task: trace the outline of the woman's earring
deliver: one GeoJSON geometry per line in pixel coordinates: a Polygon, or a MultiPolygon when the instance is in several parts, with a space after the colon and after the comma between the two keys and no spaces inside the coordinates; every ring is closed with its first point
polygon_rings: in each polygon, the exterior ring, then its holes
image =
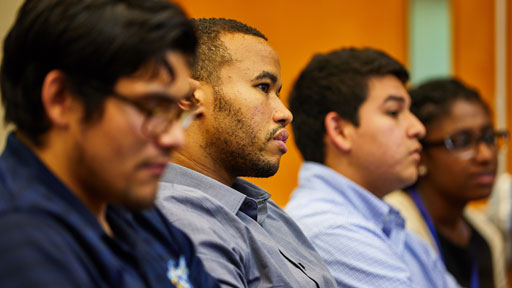
{"type": "Polygon", "coordinates": [[[421,177],[425,176],[428,172],[428,169],[426,165],[422,164],[421,163],[418,167],[418,173],[420,177],[421,177]]]}

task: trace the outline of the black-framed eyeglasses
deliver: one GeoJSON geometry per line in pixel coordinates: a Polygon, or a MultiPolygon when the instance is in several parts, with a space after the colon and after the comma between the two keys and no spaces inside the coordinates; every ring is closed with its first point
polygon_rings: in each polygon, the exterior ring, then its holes
{"type": "MultiPolygon", "coordinates": [[[[441,146],[452,152],[459,152],[468,151],[475,152],[475,148],[479,145],[476,144],[482,143],[486,144],[489,148],[498,149],[505,145],[508,139],[509,135],[508,131],[503,130],[495,131],[491,129],[484,130],[482,134],[476,136],[471,130],[462,130],[442,140],[430,141],[422,140],[421,142],[424,148],[437,147],[441,146]]],[[[469,158],[475,154],[467,155],[469,158]]]]}
{"type": "Polygon", "coordinates": [[[152,137],[160,135],[168,129],[171,124],[177,122],[181,124],[182,129],[186,129],[195,117],[195,111],[197,108],[197,103],[192,94],[179,100],[173,99],[165,94],[155,93],[146,95],[146,96],[134,99],[129,98],[116,92],[112,92],[109,96],[122,101],[133,106],[145,116],[142,126],[142,130],[145,135],[152,137]]]}

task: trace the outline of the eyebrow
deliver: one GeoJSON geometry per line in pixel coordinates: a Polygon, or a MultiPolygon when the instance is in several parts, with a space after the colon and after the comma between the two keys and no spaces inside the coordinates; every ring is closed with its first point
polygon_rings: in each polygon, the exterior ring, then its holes
{"type": "Polygon", "coordinates": [[[388,103],[386,102],[392,101],[404,103],[406,102],[405,98],[403,96],[395,95],[389,95],[384,101],[383,103],[388,103]]]}
{"type": "Polygon", "coordinates": [[[252,81],[264,79],[270,79],[274,85],[276,83],[278,79],[276,75],[273,73],[267,71],[263,71],[255,77],[252,81]]]}

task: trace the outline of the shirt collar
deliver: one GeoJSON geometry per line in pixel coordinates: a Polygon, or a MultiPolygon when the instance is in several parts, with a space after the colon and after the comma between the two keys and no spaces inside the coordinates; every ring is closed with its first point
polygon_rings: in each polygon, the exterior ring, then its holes
{"type": "Polygon", "coordinates": [[[265,219],[267,215],[267,202],[271,195],[259,187],[251,183],[240,178],[235,179],[234,184],[230,187],[205,175],[174,163],[169,163],[167,170],[161,180],[162,181],[190,187],[199,190],[220,202],[220,203],[234,214],[240,211],[246,214],[261,224],[265,219]]]}
{"type": "Polygon", "coordinates": [[[316,187],[315,191],[322,193],[348,203],[358,211],[363,217],[379,226],[386,235],[390,237],[391,229],[396,228],[405,229],[405,222],[398,211],[382,200],[361,186],[334,170],[322,164],[311,162],[304,162],[300,170],[299,185],[302,187],[316,187]]]}

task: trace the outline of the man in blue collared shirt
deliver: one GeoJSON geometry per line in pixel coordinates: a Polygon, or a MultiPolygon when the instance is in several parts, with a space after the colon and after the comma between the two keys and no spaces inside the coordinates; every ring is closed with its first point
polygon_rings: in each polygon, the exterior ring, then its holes
{"type": "Polygon", "coordinates": [[[1,76],[2,99],[6,122],[16,126],[0,159],[0,287],[218,287],[214,279],[206,273],[189,239],[182,231],[171,225],[153,204],[159,179],[165,168],[171,152],[183,145],[182,119],[190,112],[178,105],[191,92],[188,63],[195,56],[196,36],[189,20],[178,6],[163,0],[130,1],[90,0],[27,0],[21,8],[15,23],[5,40],[1,76]]]}
{"type": "Polygon", "coordinates": [[[397,211],[380,199],[388,193],[413,183],[417,177],[417,167],[421,146],[418,140],[425,135],[425,128],[409,110],[410,100],[404,85],[408,79],[408,72],[402,65],[381,51],[370,49],[342,49],[325,54],[316,55],[300,75],[294,86],[289,100],[294,119],[293,129],[297,145],[305,160],[299,175],[299,185],[293,193],[286,210],[297,222],[325,260],[340,287],[456,287],[454,280],[447,272],[439,257],[422,240],[405,230],[404,220],[397,211]]]}
{"type": "Polygon", "coordinates": [[[197,116],[186,131],[187,139],[191,140],[183,149],[176,153],[175,164],[170,164],[160,184],[157,204],[171,221],[190,235],[207,270],[217,278],[222,287],[299,287],[304,288],[333,287],[337,286],[325,264],[299,228],[289,216],[270,199],[270,194],[238,176],[268,177],[277,172],[281,156],[286,152],[288,133],[285,127],[292,121],[292,115],[280,100],[281,78],[279,57],[261,32],[235,20],[220,18],[207,18],[194,21],[199,38],[198,61],[193,70],[193,81],[198,83],[193,96],[198,104],[197,116]]]}

